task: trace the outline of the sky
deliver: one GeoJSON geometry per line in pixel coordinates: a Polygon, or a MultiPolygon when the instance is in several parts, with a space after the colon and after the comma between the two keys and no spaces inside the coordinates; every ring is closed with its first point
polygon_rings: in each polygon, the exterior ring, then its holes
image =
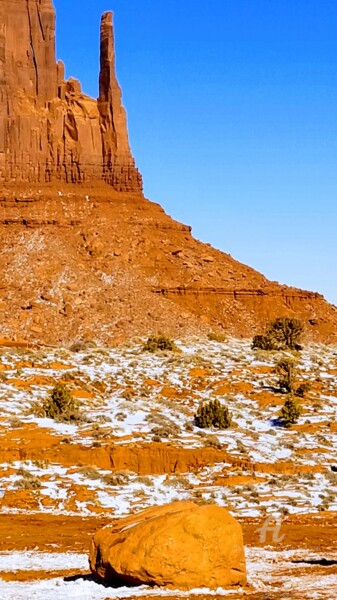
{"type": "Polygon", "coordinates": [[[113,9],[116,40],[117,72],[128,117],[130,139],[137,166],[143,174],[145,196],[162,205],[173,218],[192,226],[194,236],[230,254],[236,259],[264,273],[269,279],[322,293],[331,302],[337,305],[337,113],[337,0],[117,0],[54,0],[57,13],[57,56],[66,62],[66,75],[80,78],[84,92],[97,97],[99,60],[99,25],[101,12],[113,9]]]}

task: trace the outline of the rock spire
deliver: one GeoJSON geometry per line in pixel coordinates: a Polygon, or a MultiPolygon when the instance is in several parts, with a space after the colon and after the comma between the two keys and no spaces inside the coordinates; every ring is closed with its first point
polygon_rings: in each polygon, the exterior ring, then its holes
{"type": "Polygon", "coordinates": [[[0,5],[0,181],[51,182],[57,180],[74,183],[92,180],[104,180],[120,191],[142,192],[142,178],[135,166],[129,145],[126,115],[121,99],[121,91],[116,78],[112,12],[103,14],[101,28],[101,57],[100,92],[98,102],[82,93],[80,84],[76,79],[64,80],[64,64],[55,60],[55,12],[52,0],[1,0],[0,5]]]}

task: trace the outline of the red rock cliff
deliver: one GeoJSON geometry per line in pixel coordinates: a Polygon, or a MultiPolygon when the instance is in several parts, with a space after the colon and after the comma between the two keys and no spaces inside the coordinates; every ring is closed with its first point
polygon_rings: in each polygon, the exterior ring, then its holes
{"type": "Polygon", "coordinates": [[[55,61],[55,11],[51,0],[0,0],[0,180],[7,181],[48,182],[55,180],[75,183],[90,180],[103,179],[120,191],[142,191],[142,179],[135,166],[129,145],[125,110],[122,105],[120,89],[115,74],[114,43],[111,12],[102,17],[101,37],[101,57],[100,96],[98,102],[82,93],[80,83],[73,79],[64,82],[64,65],[55,61]]]}

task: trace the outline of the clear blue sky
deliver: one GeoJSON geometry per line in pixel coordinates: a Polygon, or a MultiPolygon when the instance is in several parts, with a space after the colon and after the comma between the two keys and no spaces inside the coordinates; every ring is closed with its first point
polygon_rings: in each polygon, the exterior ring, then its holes
{"type": "Polygon", "coordinates": [[[146,196],[161,204],[171,216],[192,226],[194,235],[229,253],[237,259],[261,271],[270,279],[323,293],[328,300],[337,304],[337,33],[337,0],[146,0],[54,0],[58,16],[57,53],[66,63],[68,76],[78,76],[86,93],[97,96],[99,27],[100,13],[112,9],[115,14],[117,69],[128,114],[130,138],[137,164],[143,174],[146,196]]]}

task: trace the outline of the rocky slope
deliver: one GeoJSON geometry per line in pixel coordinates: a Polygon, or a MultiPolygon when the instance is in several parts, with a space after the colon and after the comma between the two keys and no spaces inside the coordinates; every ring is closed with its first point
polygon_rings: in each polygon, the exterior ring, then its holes
{"type": "Polygon", "coordinates": [[[337,338],[337,308],[330,305],[318,294],[281,286],[223,253],[195,240],[189,227],[173,221],[161,208],[143,197],[141,176],[135,167],[129,144],[125,113],[115,72],[114,44],[111,13],[103,14],[101,25],[101,62],[98,101],[85,96],[77,80],[64,81],[64,66],[55,59],[55,13],[51,0],[3,0],[0,4],[1,30],[0,39],[0,253],[1,294],[0,303],[1,334],[4,338],[63,344],[86,338],[108,343],[161,330],[176,335],[202,330],[223,329],[237,335],[250,335],[260,330],[267,321],[277,316],[296,315],[305,321],[308,338],[332,341],[337,338]]]}
{"type": "Polygon", "coordinates": [[[295,315],[305,320],[308,337],[330,341],[336,339],[337,309],[329,304],[318,294],[303,291],[272,283],[252,269],[235,261],[232,257],[194,239],[188,226],[176,222],[166,215],[159,205],[147,201],[141,194],[119,193],[106,184],[93,183],[91,187],[55,185],[44,187],[4,184],[0,196],[0,255],[1,295],[0,312],[3,337],[65,344],[81,339],[95,339],[108,343],[125,339],[131,335],[143,335],[158,331],[176,335],[196,331],[223,328],[236,335],[250,335],[260,330],[266,321],[281,315],[295,315]]]}

